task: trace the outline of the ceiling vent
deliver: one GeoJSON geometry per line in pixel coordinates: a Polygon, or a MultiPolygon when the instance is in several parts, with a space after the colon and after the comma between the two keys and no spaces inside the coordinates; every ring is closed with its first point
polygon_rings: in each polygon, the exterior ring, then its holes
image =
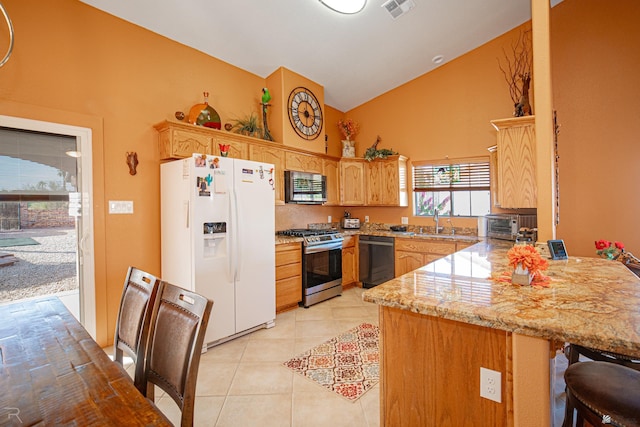
{"type": "Polygon", "coordinates": [[[394,20],[405,14],[415,7],[415,2],[412,0],[389,0],[381,6],[386,9],[394,20]]]}

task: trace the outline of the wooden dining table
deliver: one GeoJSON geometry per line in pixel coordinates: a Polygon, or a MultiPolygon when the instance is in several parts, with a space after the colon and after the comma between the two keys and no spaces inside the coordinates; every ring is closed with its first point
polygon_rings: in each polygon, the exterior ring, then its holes
{"type": "Polygon", "coordinates": [[[37,299],[25,300],[0,306],[0,425],[17,426],[58,426],[62,425],[79,426],[172,426],[169,421],[154,404],[145,398],[134,386],[131,378],[121,365],[113,362],[57,297],[44,297],[37,299]]]}

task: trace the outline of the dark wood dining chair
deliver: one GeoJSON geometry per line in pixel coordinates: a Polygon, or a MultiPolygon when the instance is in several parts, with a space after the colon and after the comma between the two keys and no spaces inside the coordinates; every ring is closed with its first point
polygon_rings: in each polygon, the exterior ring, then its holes
{"type": "Polygon", "coordinates": [[[125,279],[117,320],[114,341],[114,360],[122,366],[125,354],[131,358],[135,364],[134,384],[143,394],[145,385],[143,381],[144,360],[153,306],[160,287],[160,279],[135,267],[130,266],[125,279]]]}
{"type": "Polygon", "coordinates": [[[640,426],[640,371],[619,364],[599,361],[587,361],[573,364],[568,367],[564,375],[566,386],[566,406],[563,427],[573,427],[574,409],[577,413],[576,422],[576,427],[583,427],[585,421],[594,426],[602,425],[625,426],[640,426]]]}
{"type": "Polygon", "coordinates": [[[196,382],[204,338],[213,302],[200,295],[163,281],[153,311],[149,343],[145,359],[145,371],[146,397],[154,402],[154,384],[165,391],[176,403],[181,411],[181,426],[188,427],[193,426],[196,382]]]}

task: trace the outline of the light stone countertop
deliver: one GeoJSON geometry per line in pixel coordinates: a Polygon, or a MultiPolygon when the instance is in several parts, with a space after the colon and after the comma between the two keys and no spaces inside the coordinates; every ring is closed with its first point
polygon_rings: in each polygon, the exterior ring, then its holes
{"type": "MultiPolygon", "coordinates": [[[[485,239],[474,235],[457,234],[453,235],[449,234],[435,234],[408,232],[394,232],[386,230],[362,229],[338,229],[337,231],[344,236],[363,235],[385,236],[389,237],[431,240],[455,242],[457,241],[469,243],[474,243],[485,239]]],[[[290,243],[303,242],[303,237],[293,237],[276,234],[275,239],[275,245],[290,243]]]]}
{"type": "Polygon", "coordinates": [[[598,258],[571,257],[567,260],[549,261],[549,269],[544,273],[552,278],[549,288],[514,285],[489,279],[510,270],[506,253],[513,244],[489,239],[365,291],[362,296],[365,301],[422,314],[563,342],[569,342],[611,351],[640,356],[640,279],[621,263],[598,258]]]}

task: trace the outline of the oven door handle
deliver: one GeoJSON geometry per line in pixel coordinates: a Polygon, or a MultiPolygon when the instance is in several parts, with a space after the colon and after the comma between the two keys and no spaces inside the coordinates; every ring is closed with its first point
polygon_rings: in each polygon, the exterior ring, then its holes
{"type": "Polygon", "coordinates": [[[338,249],[342,250],[342,241],[337,241],[315,246],[306,246],[304,252],[305,254],[309,254],[322,252],[327,251],[338,249]]]}

